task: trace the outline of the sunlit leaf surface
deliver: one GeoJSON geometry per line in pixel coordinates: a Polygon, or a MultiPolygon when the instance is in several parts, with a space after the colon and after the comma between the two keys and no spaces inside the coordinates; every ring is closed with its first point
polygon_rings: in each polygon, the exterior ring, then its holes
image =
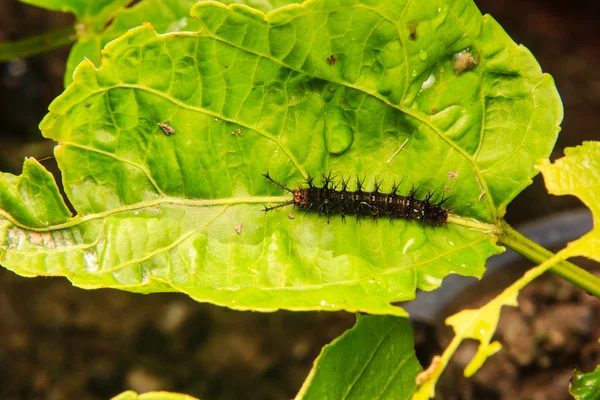
{"type": "MultiPolygon", "coordinates": [[[[498,252],[493,231],[510,200],[531,181],[535,159],[549,156],[563,112],[553,83],[526,49],[516,46],[493,19],[481,15],[471,0],[413,2],[316,0],[263,13],[244,6],[201,1],[191,10],[199,31],[158,35],[150,24],[134,29],[106,45],[100,69],[86,60],[76,69],[73,83],[55,100],[40,127],[44,135],[59,142],[56,152],[67,193],[79,216],[65,217],[61,203],[14,195],[26,179],[4,175],[1,203],[0,263],[23,276],[62,275],[83,288],[113,287],[138,292],[181,291],[197,299],[239,309],[344,310],[404,315],[392,302],[413,298],[416,289],[434,290],[449,273],[481,277],[487,257],[498,252]],[[420,197],[436,190],[432,202],[450,195],[451,223],[438,229],[406,221],[327,221],[286,208],[265,214],[261,207],[290,199],[288,193],[266,182],[261,174],[267,172],[288,186],[296,186],[308,176],[330,171],[338,176],[367,178],[367,191],[375,178],[384,180],[382,190],[389,191],[394,180],[401,183],[399,193],[408,194],[412,187],[420,187],[420,197]],[[158,123],[169,126],[176,133],[167,135],[158,123]]],[[[28,160],[43,193],[56,193],[54,184],[36,162],[28,160]]]]}

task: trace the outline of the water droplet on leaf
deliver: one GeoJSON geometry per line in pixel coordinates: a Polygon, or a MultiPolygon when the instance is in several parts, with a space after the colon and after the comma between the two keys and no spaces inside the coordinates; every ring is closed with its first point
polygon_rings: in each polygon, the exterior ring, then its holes
{"type": "Polygon", "coordinates": [[[408,225],[401,235],[400,240],[403,244],[402,249],[403,255],[420,249],[427,241],[427,239],[423,229],[420,225],[416,225],[407,221],[408,225]]]}
{"type": "Polygon", "coordinates": [[[326,114],[324,132],[326,145],[329,153],[336,155],[342,154],[350,148],[354,140],[354,132],[352,122],[345,115],[343,110],[335,109],[326,114]]]}
{"type": "Polygon", "coordinates": [[[425,90],[429,88],[435,84],[436,80],[435,76],[432,74],[431,74],[428,79],[424,82],[423,83],[420,90],[421,91],[425,90]]]}

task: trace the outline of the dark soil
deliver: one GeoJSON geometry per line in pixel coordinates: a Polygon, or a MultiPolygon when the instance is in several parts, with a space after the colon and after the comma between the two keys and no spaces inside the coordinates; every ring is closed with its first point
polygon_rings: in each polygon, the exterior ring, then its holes
{"type": "MultiPolygon", "coordinates": [[[[24,279],[0,267],[0,399],[105,399],[128,388],[143,392],[156,389],[180,391],[207,399],[282,399],[294,397],[321,347],[353,325],[354,316],[347,313],[300,313],[280,312],[272,314],[244,313],[198,303],[178,294],[137,295],[113,290],[86,291],[72,287],[65,279],[24,279]]],[[[497,337],[506,347],[488,361],[471,380],[462,379],[461,371],[476,347],[468,342],[460,350],[440,385],[439,398],[463,399],[566,399],[568,379],[574,364],[587,371],[599,362],[600,311],[598,300],[549,274],[523,290],[518,309],[504,309],[497,337]]],[[[535,55],[546,72],[553,74],[565,105],[565,121],[553,159],[562,156],[562,148],[600,137],[600,37],[597,26],[600,8],[596,1],[478,0],[481,11],[491,13],[517,42],[524,43],[535,55]]],[[[52,99],[60,93],[67,49],[0,65],[0,170],[19,174],[24,156],[50,157],[53,144],[41,138],[37,126],[52,99]]],[[[70,17],[33,8],[11,0],[0,0],[0,40],[13,40],[69,24],[70,17]]],[[[581,205],[574,197],[548,197],[540,177],[509,206],[507,220],[514,224],[581,205]]],[[[425,364],[450,338],[444,328],[416,324],[417,352],[425,364]]],[[[470,293],[454,310],[482,305],[491,295],[470,293]]],[[[43,163],[57,173],[52,159],[43,163]]]]}
{"type": "Polygon", "coordinates": [[[312,363],[322,347],[354,324],[355,316],[348,313],[301,313],[281,312],[270,314],[239,312],[195,302],[186,296],[174,294],[158,294],[146,296],[111,290],[87,291],[75,288],[63,279],[23,279],[4,269],[0,270],[0,399],[107,399],[123,390],[132,389],[142,392],[153,390],[175,390],[208,399],[283,399],[292,397],[300,387],[312,363]]]}

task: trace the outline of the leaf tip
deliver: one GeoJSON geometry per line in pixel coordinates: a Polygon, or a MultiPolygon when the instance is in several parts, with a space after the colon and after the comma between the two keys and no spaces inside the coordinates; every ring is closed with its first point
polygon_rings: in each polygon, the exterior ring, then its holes
{"type": "MultiPolygon", "coordinates": [[[[74,69],[72,79],[70,86],[77,82],[83,82],[88,80],[88,78],[92,76],[97,68],[91,60],[86,57],[84,57],[80,64],[74,69]]],[[[60,98],[60,95],[51,105],[55,103],[56,100],[60,98]]],[[[51,107],[48,108],[52,111],[51,107]]]]}

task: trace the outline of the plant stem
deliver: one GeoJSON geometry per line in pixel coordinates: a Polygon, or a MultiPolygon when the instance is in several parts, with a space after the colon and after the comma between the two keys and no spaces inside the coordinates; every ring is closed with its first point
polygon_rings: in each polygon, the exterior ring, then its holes
{"type": "Polygon", "coordinates": [[[64,46],[71,44],[77,40],[77,35],[74,25],[65,27],[43,33],[43,34],[12,42],[6,42],[0,43],[0,62],[18,58],[24,58],[33,55],[45,52],[64,46]]]}
{"type": "MultiPolygon", "coordinates": [[[[502,227],[502,233],[499,238],[499,241],[530,260],[539,264],[551,257],[553,253],[524,236],[509,225],[504,223],[502,227]]],[[[581,268],[567,261],[563,260],[550,267],[550,271],[583,289],[590,294],[600,298],[600,278],[581,268]]]]}

